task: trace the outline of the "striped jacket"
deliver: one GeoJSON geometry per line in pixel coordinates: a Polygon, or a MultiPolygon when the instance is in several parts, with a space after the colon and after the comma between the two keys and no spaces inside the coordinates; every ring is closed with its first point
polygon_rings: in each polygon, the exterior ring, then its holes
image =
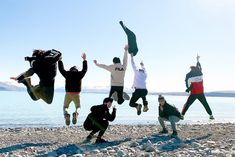
{"type": "Polygon", "coordinates": [[[197,66],[190,71],[186,76],[185,83],[186,81],[186,86],[189,91],[191,91],[191,94],[202,94],[204,93],[203,80],[203,75],[201,65],[198,61],[197,63],[197,66]]]}

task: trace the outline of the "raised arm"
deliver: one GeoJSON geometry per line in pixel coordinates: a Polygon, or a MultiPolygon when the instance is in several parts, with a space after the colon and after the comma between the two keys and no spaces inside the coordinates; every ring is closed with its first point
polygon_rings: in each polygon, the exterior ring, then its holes
{"type": "Polygon", "coordinates": [[[128,60],[127,62],[128,58],[128,46],[127,44],[124,48],[125,52],[124,53],[123,61],[123,65],[125,69],[127,68],[127,64],[128,60]]]}
{"type": "Polygon", "coordinates": [[[83,62],[83,67],[81,72],[82,74],[82,76],[83,78],[86,73],[88,68],[86,57],[86,54],[84,53],[82,54],[83,62]]]}
{"type": "Polygon", "coordinates": [[[131,56],[131,61],[132,67],[134,71],[137,71],[137,68],[135,63],[134,60],[133,56],[131,56]]]}
{"type": "Polygon", "coordinates": [[[100,64],[96,61],[98,60],[94,60],[95,65],[106,70],[111,72],[111,66],[109,66],[104,64],[100,64]]]}
{"type": "Polygon", "coordinates": [[[61,59],[58,63],[59,67],[59,70],[61,74],[65,77],[66,73],[66,69],[65,71],[64,66],[62,61],[61,59]]]}
{"type": "Polygon", "coordinates": [[[197,63],[196,67],[201,71],[202,71],[202,68],[200,62],[199,63],[200,56],[197,54],[196,60],[197,58],[197,63]]]}

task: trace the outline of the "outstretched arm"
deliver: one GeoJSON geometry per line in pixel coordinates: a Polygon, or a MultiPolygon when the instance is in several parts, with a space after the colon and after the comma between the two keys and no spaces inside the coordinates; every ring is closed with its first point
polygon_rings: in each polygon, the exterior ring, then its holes
{"type": "Polygon", "coordinates": [[[28,69],[26,72],[25,72],[16,77],[10,77],[10,79],[17,81],[19,81],[31,76],[35,73],[34,72],[33,68],[28,69]]]}
{"type": "Polygon", "coordinates": [[[98,60],[94,60],[95,65],[108,71],[111,71],[111,66],[109,66],[104,64],[100,64],[96,61],[98,60]]]}
{"type": "Polygon", "coordinates": [[[200,62],[199,61],[200,57],[197,53],[197,63],[196,67],[200,70],[202,71],[202,68],[200,62]]]}
{"type": "Polygon", "coordinates": [[[86,53],[84,53],[82,54],[83,62],[83,67],[81,73],[82,73],[82,77],[84,77],[87,71],[88,67],[86,57],[86,53]]]}
{"type": "Polygon", "coordinates": [[[66,69],[65,71],[64,66],[62,61],[61,59],[58,63],[59,67],[59,70],[61,74],[65,77],[66,73],[66,69]]]}
{"type": "Polygon", "coordinates": [[[123,65],[126,70],[127,65],[128,55],[128,46],[127,44],[124,48],[125,52],[124,51],[123,64],[123,65]]]}
{"type": "Polygon", "coordinates": [[[134,71],[137,71],[137,68],[134,61],[133,54],[131,54],[131,59],[132,67],[134,71]]]}

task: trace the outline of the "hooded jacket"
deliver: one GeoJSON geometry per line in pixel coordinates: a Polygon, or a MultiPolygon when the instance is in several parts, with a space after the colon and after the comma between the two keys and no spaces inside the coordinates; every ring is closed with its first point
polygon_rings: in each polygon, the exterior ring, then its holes
{"type": "Polygon", "coordinates": [[[116,109],[114,108],[112,113],[110,115],[109,110],[106,105],[102,104],[103,105],[97,105],[90,108],[91,112],[88,116],[86,120],[87,121],[91,121],[93,123],[97,122],[101,122],[102,120],[113,121],[116,117],[116,109]]]}
{"type": "Polygon", "coordinates": [[[59,70],[62,75],[63,75],[66,80],[65,87],[66,92],[79,92],[77,93],[81,92],[81,89],[82,79],[85,75],[87,71],[87,61],[83,61],[83,66],[82,71],[66,71],[64,68],[63,62],[61,61],[58,62],[59,66],[59,70]]]}
{"type": "Polygon", "coordinates": [[[159,107],[159,116],[164,118],[169,119],[170,116],[175,116],[179,118],[181,117],[181,115],[177,108],[176,107],[171,105],[166,102],[165,103],[163,107],[163,110],[160,109],[160,104],[159,107]]]}
{"type": "MultiPolygon", "coordinates": [[[[50,50],[46,52],[45,53],[44,57],[40,58],[31,57],[33,58],[28,61],[30,61],[32,76],[34,72],[35,73],[37,74],[40,80],[40,84],[42,84],[45,86],[54,86],[54,80],[57,73],[57,63],[59,60],[61,56],[61,53],[58,51],[54,50],[50,50]]],[[[19,76],[18,76],[17,80],[21,80],[25,78],[25,74],[24,73],[19,76]]]]}
{"type": "Polygon", "coordinates": [[[124,85],[124,80],[125,74],[127,67],[127,63],[128,55],[126,51],[124,54],[123,60],[123,64],[119,63],[110,65],[100,64],[96,64],[97,66],[106,70],[110,72],[111,74],[111,86],[119,86],[123,87],[124,85]]]}
{"type": "Polygon", "coordinates": [[[133,88],[138,89],[146,89],[146,83],[147,75],[145,67],[142,67],[142,69],[138,69],[135,64],[133,57],[131,59],[132,67],[134,71],[135,74],[134,79],[133,88]]]}
{"type": "Polygon", "coordinates": [[[203,75],[201,65],[198,61],[197,63],[197,66],[190,71],[186,76],[185,82],[186,84],[187,90],[188,88],[191,92],[191,94],[203,94],[204,92],[203,79],[203,75]]]}

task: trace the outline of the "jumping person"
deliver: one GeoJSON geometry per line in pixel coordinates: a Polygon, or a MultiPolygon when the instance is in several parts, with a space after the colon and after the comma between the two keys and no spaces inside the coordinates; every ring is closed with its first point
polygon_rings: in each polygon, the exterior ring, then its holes
{"type": "Polygon", "coordinates": [[[95,65],[108,71],[111,73],[111,89],[109,95],[110,99],[112,96],[116,102],[117,100],[118,104],[122,104],[125,100],[129,100],[130,99],[128,95],[124,92],[123,93],[124,87],[124,80],[125,74],[127,67],[127,63],[128,55],[127,53],[128,49],[128,45],[126,45],[124,49],[125,50],[123,60],[123,64],[121,64],[120,58],[116,57],[113,58],[113,64],[111,65],[98,64],[97,60],[94,60],[95,65]]]}
{"type": "Polygon", "coordinates": [[[73,101],[75,105],[75,111],[73,114],[72,123],[75,125],[77,123],[78,111],[80,108],[80,94],[81,90],[82,80],[85,75],[87,71],[87,66],[86,55],[84,52],[82,55],[83,63],[83,67],[81,71],[80,72],[76,66],[71,67],[69,71],[66,71],[64,68],[63,62],[61,60],[57,63],[59,63],[59,70],[66,80],[65,89],[66,89],[66,93],[64,101],[64,105],[63,108],[66,125],[70,126],[70,114],[68,113],[68,109],[71,102],[73,101]]]}
{"type": "Polygon", "coordinates": [[[149,110],[148,105],[148,101],[147,103],[146,97],[148,93],[148,91],[146,85],[147,74],[143,62],[140,63],[141,67],[140,69],[137,68],[134,61],[133,54],[131,54],[131,59],[132,67],[134,71],[135,74],[134,79],[133,87],[135,90],[133,94],[132,95],[129,105],[137,109],[137,115],[139,115],[141,114],[141,110],[142,106],[143,105],[135,103],[137,102],[139,98],[142,98],[144,107],[143,112],[147,112],[149,110]]]}
{"type": "Polygon", "coordinates": [[[32,67],[28,69],[28,70],[17,77],[12,77],[10,78],[19,82],[17,83],[23,83],[27,88],[28,93],[33,100],[36,101],[40,99],[44,100],[46,103],[51,104],[53,100],[54,94],[54,84],[55,78],[57,71],[57,63],[61,57],[61,53],[58,51],[53,49],[47,51],[35,49],[33,52],[32,57],[25,57],[25,60],[30,62],[30,66],[32,67]],[[35,86],[31,85],[31,78],[30,78],[35,72],[38,76],[40,80],[39,85],[35,86]]]}
{"type": "Polygon", "coordinates": [[[209,115],[209,119],[213,120],[214,118],[212,112],[204,94],[203,79],[203,75],[201,65],[199,61],[200,56],[197,56],[197,65],[195,66],[190,66],[191,70],[186,76],[185,83],[186,81],[186,88],[187,86],[186,92],[190,92],[190,95],[187,101],[184,106],[182,111],[182,115],[184,116],[189,107],[193,104],[193,102],[197,99],[201,102],[209,115]]]}
{"type": "Polygon", "coordinates": [[[109,110],[109,108],[111,108],[113,100],[112,98],[105,98],[102,105],[99,105],[91,107],[91,112],[86,119],[83,126],[84,126],[84,129],[92,132],[87,136],[86,140],[89,141],[93,138],[96,133],[99,132],[98,136],[96,140],[96,143],[103,143],[107,141],[102,138],[102,137],[104,134],[109,125],[109,121],[114,121],[114,120],[116,116],[116,108],[114,107],[112,112],[110,115],[109,110]]]}
{"type": "Polygon", "coordinates": [[[123,21],[121,21],[119,22],[126,34],[128,39],[128,46],[129,44],[128,52],[134,56],[137,54],[138,50],[136,39],[136,37],[134,33],[126,27],[123,23],[123,21]]]}
{"type": "Polygon", "coordinates": [[[171,137],[177,137],[178,133],[177,134],[176,123],[179,122],[182,117],[180,113],[176,107],[171,105],[166,102],[165,98],[161,95],[160,94],[158,99],[159,105],[159,115],[158,119],[160,124],[163,129],[163,130],[158,133],[163,134],[167,134],[168,132],[168,131],[165,126],[165,121],[169,121],[171,123],[171,127],[173,131],[171,137]]]}

